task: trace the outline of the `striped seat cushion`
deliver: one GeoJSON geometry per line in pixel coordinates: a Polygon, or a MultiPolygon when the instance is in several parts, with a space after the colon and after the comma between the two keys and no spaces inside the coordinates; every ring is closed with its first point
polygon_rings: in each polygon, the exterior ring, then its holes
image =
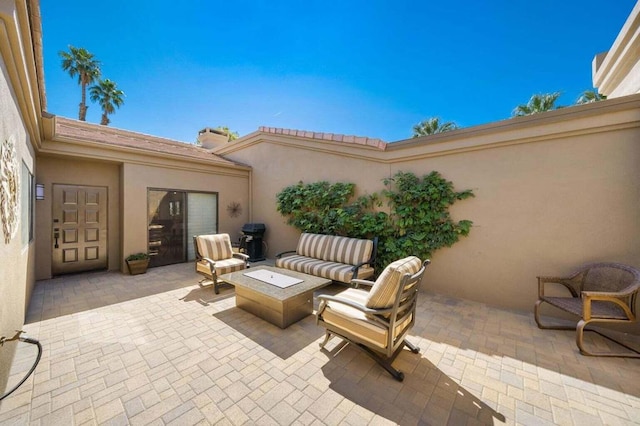
{"type": "MultiPolygon", "coordinates": [[[[311,263],[307,264],[305,273],[329,279],[346,283],[350,283],[353,277],[353,265],[348,264],[324,261],[320,261],[317,263],[311,263]]],[[[373,275],[374,271],[373,267],[360,267],[356,278],[364,279],[373,275]]]]}
{"type": "MultiPolygon", "coordinates": [[[[245,269],[246,264],[244,260],[237,258],[232,258],[216,261],[215,262],[215,270],[217,275],[219,275],[239,271],[245,269]]],[[[210,276],[211,274],[209,267],[209,263],[205,260],[201,260],[196,263],[196,268],[197,272],[210,276]]]]}
{"type": "Polygon", "coordinates": [[[307,273],[310,265],[313,265],[325,263],[324,261],[305,256],[296,255],[292,255],[276,259],[275,267],[282,268],[304,273],[307,273]]]}
{"type": "Polygon", "coordinates": [[[329,241],[323,255],[322,259],[327,261],[355,265],[364,262],[370,259],[373,248],[373,241],[364,239],[360,239],[345,237],[332,236],[329,241]]]}
{"type": "Polygon", "coordinates": [[[370,291],[369,296],[366,302],[366,307],[376,309],[392,307],[395,299],[401,279],[405,274],[409,274],[413,275],[419,271],[422,265],[421,260],[417,257],[411,256],[393,262],[387,266],[375,282],[370,291]]]}
{"type": "Polygon", "coordinates": [[[319,234],[303,233],[300,237],[296,251],[296,255],[305,256],[317,259],[322,259],[324,251],[328,241],[333,237],[319,234]]]}
{"type": "MultiPolygon", "coordinates": [[[[321,313],[323,321],[347,331],[351,334],[382,349],[386,349],[388,338],[389,329],[381,325],[368,318],[363,312],[343,304],[333,301],[328,301],[326,307],[321,313]]],[[[369,294],[366,290],[356,289],[347,289],[336,296],[343,298],[364,306],[369,294]]],[[[393,336],[395,339],[402,334],[411,323],[412,315],[408,315],[402,322],[396,325],[393,336]]]]}
{"type": "Polygon", "coordinates": [[[230,238],[228,234],[214,234],[210,235],[201,235],[196,237],[197,244],[200,255],[215,261],[232,258],[233,252],[230,238]]]}

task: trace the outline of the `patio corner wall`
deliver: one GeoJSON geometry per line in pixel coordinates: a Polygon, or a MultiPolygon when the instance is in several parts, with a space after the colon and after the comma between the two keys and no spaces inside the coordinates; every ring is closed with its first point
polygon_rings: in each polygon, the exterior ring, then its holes
{"type": "MultiPolygon", "coordinates": [[[[238,241],[243,224],[249,221],[250,206],[249,171],[238,168],[234,169],[211,166],[199,166],[195,164],[181,164],[177,161],[163,167],[158,165],[140,164],[126,162],[121,169],[122,249],[123,256],[138,252],[147,252],[147,192],[148,188],[191,191],[214,192],[218,194],[218,232],[229,233],[233,241],[238,241]],[[226,207],[232,203],[239,203],[241,210],[238,215],[230,215],[226,207]]],[[[121,270],[125,273],[126,265],[122,261],[121,270]]],[[[190,236],[187,236],[187,244],[191,244],[190,236]]]]}
{"type": "MultiPolygon", "coordinates": [[[[23,29],[28,26],[28,12],[22,4],[18,5],[9,2],[0,6],[0,26],[2,33],[0,40],[0,143],[12,142],[14,147],[13,153],[17,161],[17,169],[10,168],[12,172],[16,172],[20,183],[18,198],[20,202],[18,211],[19,222],[15,233],[9,241],[5,241],[4,234],[0,232],[0,336],[11,337],[23,327],[27,307],[35,281],[34,277],[35,251],[29,230],[32,223],[32,217],[29,213],[29,181],[24,179],[26,171],[35,176],[36,160],[33,145],[39,143],[37,125],[39,106],[37,96],[37,85],[32,78],[34,74],[29,62],[30,58],[23,53],[30,40],[20,35],[23,29]]],[[[0,394],[4,393],[16,345],[7,342],[0,350],[0,394]]]]}
{"type": "Polygon", "coordinates": [[[286,186],[302,181],[311,182],[321,180],[354,182],[361,193],[381,190],[383,178],[402,170],[422,175],[436,169],[458,189],[472,189],[477,197],[459,202],[451,208],[454,219],[469,219],[475,222],[470,234],[452,247],[436,252],[425,279],[425,289],[513,309],[531,311],[537,297],[536,274],[565,274],[582,263],[593,261],[614,261],[640,267],[640,220],[640,181],[637,174],[640,161],[640,94],[627,97],[469,128],[437,135],[388,144],[384,151],[344,144],[259,132],[252,134],[218,152],[227,158],[253,166],[253,218],[267,224],[270,257],[279,251],[294,248],[299,232],[287,225],[276,210],[275,195],[286,186]]]}

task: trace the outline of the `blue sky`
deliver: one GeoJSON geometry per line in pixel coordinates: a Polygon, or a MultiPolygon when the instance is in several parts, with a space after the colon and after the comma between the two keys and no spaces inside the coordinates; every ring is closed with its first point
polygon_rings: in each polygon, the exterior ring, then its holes
{"type": "MultiPolygon", "coordinates": [[[[558,104],[571,105],[582,91],[592,88],[591,63],[595,54],[609,49],[633,7],[636,0],[607,0],[383,1],[315,0],[297,1],[115,0],[102,4],[73,0],[63,1],[41,0],[45,71],[48,112],[77,119],[80,88],[61,68],[58,53],[69,45],[86,48],[102,62],[103,78],[113,79],[126,94],[124,105],[111,116],[111,126],[192,143],[201,127],[225,125],[243,135],[267,126],[374,137],[390,142],[410,138],[413,124],[433,115],[466,127],[509,118],[515,105],[525,103],[533,93],[563,92],[558,104]]],[[[87,122],[100,123],[100,107],[89,103],[87,122]]]]}

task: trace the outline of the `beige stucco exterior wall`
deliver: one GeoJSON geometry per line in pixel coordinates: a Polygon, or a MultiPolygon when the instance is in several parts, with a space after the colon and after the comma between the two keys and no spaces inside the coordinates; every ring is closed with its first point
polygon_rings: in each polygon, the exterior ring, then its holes
{"type": "MultiPolygon", "coordinates": [[[[122,215],[122,258],[132,253],[147,251],[147,192],[148,188],[212,192],[218,192],[218,231],[229,233],[233,241],[237,241],[243,224],[249,221],[250,206],[249,171],[228,172],[214,167],[197,171],[182,168],[151,166],[142,164],[126,163],[121,168],[121,203],[123,211],[127,213],[122,215]],[[241,215],[232,218],[227,211],[227,206],[233,202],[239,203],[242,209],[241,215]]],[[[121,270],[125,272],[126,266],[123,261],[121,270]]]]}
{"type": "Polygon", "coordinates": [[[430,158],[426,160],[402,162],[394,165],[393,172],[400,170],[421,174],[437,169],[460,189],[472,188],[476,197],[458,203],[451,209],[455,219],[471,219],[475,223],[470,235],[452,247],[436,252],[426,280],[427,288],[438,292],[511,308],[530,310],[537,297],[536,275],[563,275],[584,262],[607,261],[620,262],[640,267],[640,250],[636,241],[640,231],[640,185],[637,178],[637,168],[640,163],[640,129],[611,130],[607,133],[575,136],[430,158]]]}
{"type": "Polygon", "coordinates": [[[251,165],[253,178],[252,183],[253,222],[266,223],[265,241],[268,245],[268,257],[273,257],[278,253],[286,250],[295,249],[299,233],[286,223],[285,219],[276,211],[276,194],[284,188],[302,181],[308,183],[324,180],[332,182],[357,182],[356,190],[358,195],[376,192],[380,189],[382,179],[388,175],[389,166],[382,164],[375,166],[368,160],[355,155],[351,157],[348,152],[339,152],[343,146],[335,143],[331,150],[322,148],[329,142],[321,143],[273,138],[269,138],[259,143],[234,153],[229,158],[251,165]]]}
{"type": "Polygon", "coordinates": [[[609,51],[596,55],[592,64],[593,85],[598,88],[599,93],[605,95],[610,99],[640,93],[640,2],[637,2],[615,40],[609,51]]]}
{"type": "MultiPolygon", "coordinates": [[[[30,120],[26,113],[27,105],[24,92],[20,86],[21,78],[25,77],[26,72],[21,61],[21,46],[18,42],[17,32],[21,26],[20,19],[25,17],[24,10],[20,10],[11,2],[2,2],[0,6],[0,141],[10,140],[14,142],[20,173],[24,164],[31,173],[35,175],[36,161],[32,144],[34,135],[30,131],[30,120]]],[[[27,308],[34,285],[34,243],[22,241],[22,229],[30,225],[21,214],[17,234],[6,244],[4,236],[0,237],[0,336],[12,337],[23,326],[27,308]]],[[[0,353],[0,394],[5,388],[15,348],[13,343],[7,343],[0,353]]],[[[20,191],[25,191],[27,183],[23,181],[20,174],[20,191]]],[[[21,211],[28,207],[21,204],[21,211]]]]}
{"type": "Polygon", "coordinates": [[[531,310],[537,297],[536,274],[566,274],[581,263],[593,261],[616,261],[640,267],[640,245],[636,243],[640,230],[640,182],[637,178],[640,161],[640,96],[633,96],[465,129],[440,135],[390,144],[385,152],[342,144],[342,149],[324,142],[264,133],[254,134],[224,148],[225,157],[253,165],[254,217],[267,224],[271,257],[278,251],[295,248],[299,232],[288,226],[276,211],[275,196],[281,189],[298,181],[313,182],[319,180],[354,182],[362,193],[382,190],[382,179],[399,171],[412,171],[420,176],[436,169],[459,189],[473,189],[477,197],[458,202],[451,211],[455,219],[471,219],[475,224],[469,236],[452,247],[436,252],[425,279],[425,289],[514,309],[531,310]]]}
{"type": "Polygon", "coordinates": [[[38,236],[36,254],[38,260],[36,270],[36,280],[51,278],[51,274],[53,243],[52,190],[53,184],[60,184],[94,186],[106,187],[108,200],[108,255],[108,270],[116,270],[120,269],[120,234],[119,229],[121,221],[120,194],[120,164],[73,158],[49,157],[39,157],[36,181],[44,185],[45,189],[45,199],[36,202],[36,228],[38,236]]]}

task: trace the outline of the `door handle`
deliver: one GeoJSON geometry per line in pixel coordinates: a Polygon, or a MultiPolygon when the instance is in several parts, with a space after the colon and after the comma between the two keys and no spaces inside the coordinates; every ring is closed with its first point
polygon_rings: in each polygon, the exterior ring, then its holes
{"type": "Polygon", "coordinates": [[[54,248],[59,248],[58,240],[60,236],[59,232],[59,228],[55,228],[54,231],[54,237],[55,241],[54,248]]]}

